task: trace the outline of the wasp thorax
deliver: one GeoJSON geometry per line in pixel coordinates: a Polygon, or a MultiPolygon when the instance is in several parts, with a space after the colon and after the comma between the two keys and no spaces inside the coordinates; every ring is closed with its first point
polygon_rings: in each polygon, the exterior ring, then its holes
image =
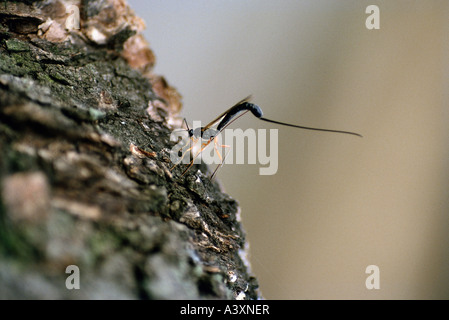
{"type": "Polygon", "coordinates": [[[204,131],[204,127],[200,127],[202,128],[198,128],[194,129],[190,135],[196,137],[196,138],[200,138],[200,137],[204,140],[210,140],[217,136],[219,133],[219,131],[215,129],[211,128],[205,129],[204,131]]]}

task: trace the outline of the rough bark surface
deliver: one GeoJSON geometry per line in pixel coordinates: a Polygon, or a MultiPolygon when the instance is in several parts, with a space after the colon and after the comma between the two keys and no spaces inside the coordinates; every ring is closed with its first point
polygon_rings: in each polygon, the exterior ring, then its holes
{"type": "Polygon", "coordinates": [[[208,178],[208,167],[195,165],[184,177],[182,164],[171,171],[169,152],[174,144],[169,137],[173,128],[180,124],[177,114],[181,107],[180,96],[163,78],[151,73],[155,58],[140,33],[145,25],[122,0],[70,1],[3,1],[0,5],[0,175],[1,188],[0,207],[0,298],[47,299],[209,299],[260,299],[256,279],[251,275],[245,260],[246,248],[245,236],[238,218],[239,210],[237,202],[221,191],[219,185],[208,178]],[[66,281],[74,272],[66,273],[68,265],[78,266],[80,273],[80,289],[67,290],[66,281]],[[76,9],[80,13],[79,28],[75,21],[67,21],[76,18],[76,9]]]}

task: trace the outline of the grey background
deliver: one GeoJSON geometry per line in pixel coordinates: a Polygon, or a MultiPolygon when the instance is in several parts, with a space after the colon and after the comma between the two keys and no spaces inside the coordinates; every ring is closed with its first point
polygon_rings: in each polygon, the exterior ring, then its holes
{"type": "Polygon", "coordinates": [[[233,124],[234,128],[279,128],[279,169],[275,176],[258,175],[259,165],[225,165],[218,175],[226,191],[239,201],[250,247],[252,268],[259,280],[263,296],[272,299],[407,299],[449,298],[449,215],[449,172],[448,101],[449,3],[445,1],[289,1],[247,0],[133,1],[129,4],[146,22],[145,36],[157,57],[155,72],[164,76],[183,96],[183,116],[189,120],[207,122],[250,93],[268,118],[304,125],[361,132],[365,138],[291,129],[267,124],[248,115],[233,124]],[[370,3],[380,7],[380,30],[367,30],[365,9],[370,3]],[[372,264],[380,267],[380,290],[367,290],[365,268],[372,264]]]}

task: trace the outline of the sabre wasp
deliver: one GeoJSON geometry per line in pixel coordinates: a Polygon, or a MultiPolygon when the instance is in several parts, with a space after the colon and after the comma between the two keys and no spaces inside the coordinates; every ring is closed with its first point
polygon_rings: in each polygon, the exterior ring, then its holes
{"type": "MultiPolygon", "coordinates": [[[[352,135],[362,137],[362,135],[358,133],[348,131],[329,129],[311,127],[296,125],[269,119],[263,117],[263,113],[260,107],[255,104],[249,102],[251,96],[248,97],[240,101],[203,127],[193,129],[189,128],[186,120],[184,119],[187,129],[189,139],[196,142],[199,139],[206,140],[201,145],[200,151],[195,155],[194,155],[187,168],[183,171],[182,176],[193,166],[195,160],[212,141],[214,141],[215,150],[220,159],[221,162],[214,171],[211,177],[212,180],[217,171],[224,164],[224,159],[219,152],[217,146],[217,136],[227,127],[232,123],[250,111],[257,119],[276,124],[298,128],[302,129],[336,133],[352,135]],[[216,125],[216,129],[212,127],[216,125]]],[[[181,160],[189,150],[190,151],[194,147],[191,147],[182,153],[181,160]]],[[[176,163],[171,169],[177,166],[180,163],[176,163]]],[[[228,147],[230,146],[222,145],[219,147],[228,147]]]]}

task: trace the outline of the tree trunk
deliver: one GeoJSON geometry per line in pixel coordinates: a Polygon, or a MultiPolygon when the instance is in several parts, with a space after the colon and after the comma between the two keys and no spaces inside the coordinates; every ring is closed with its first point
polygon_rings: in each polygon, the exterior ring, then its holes
{"type": "Polygon", "coordinates": [[[250,273],[245,257],[247,245],[240,221],[238,203],[221,191],[219,185],[208,178],[208,167],[196,165],[183,176],[184,164],[171,169],[169,151],[174,146],[169,137],[172,130],[181,123],[177,115],[181,107],[180,96],[163,78],[152,73],[154,56],[142,36],[143,23],[122,0],[72,1],[3,1],[0,5],[0,176],[1,187],[0,210],[0,298],[49,299],[209,299],[260,299],[256,280],[250,273]]]}

